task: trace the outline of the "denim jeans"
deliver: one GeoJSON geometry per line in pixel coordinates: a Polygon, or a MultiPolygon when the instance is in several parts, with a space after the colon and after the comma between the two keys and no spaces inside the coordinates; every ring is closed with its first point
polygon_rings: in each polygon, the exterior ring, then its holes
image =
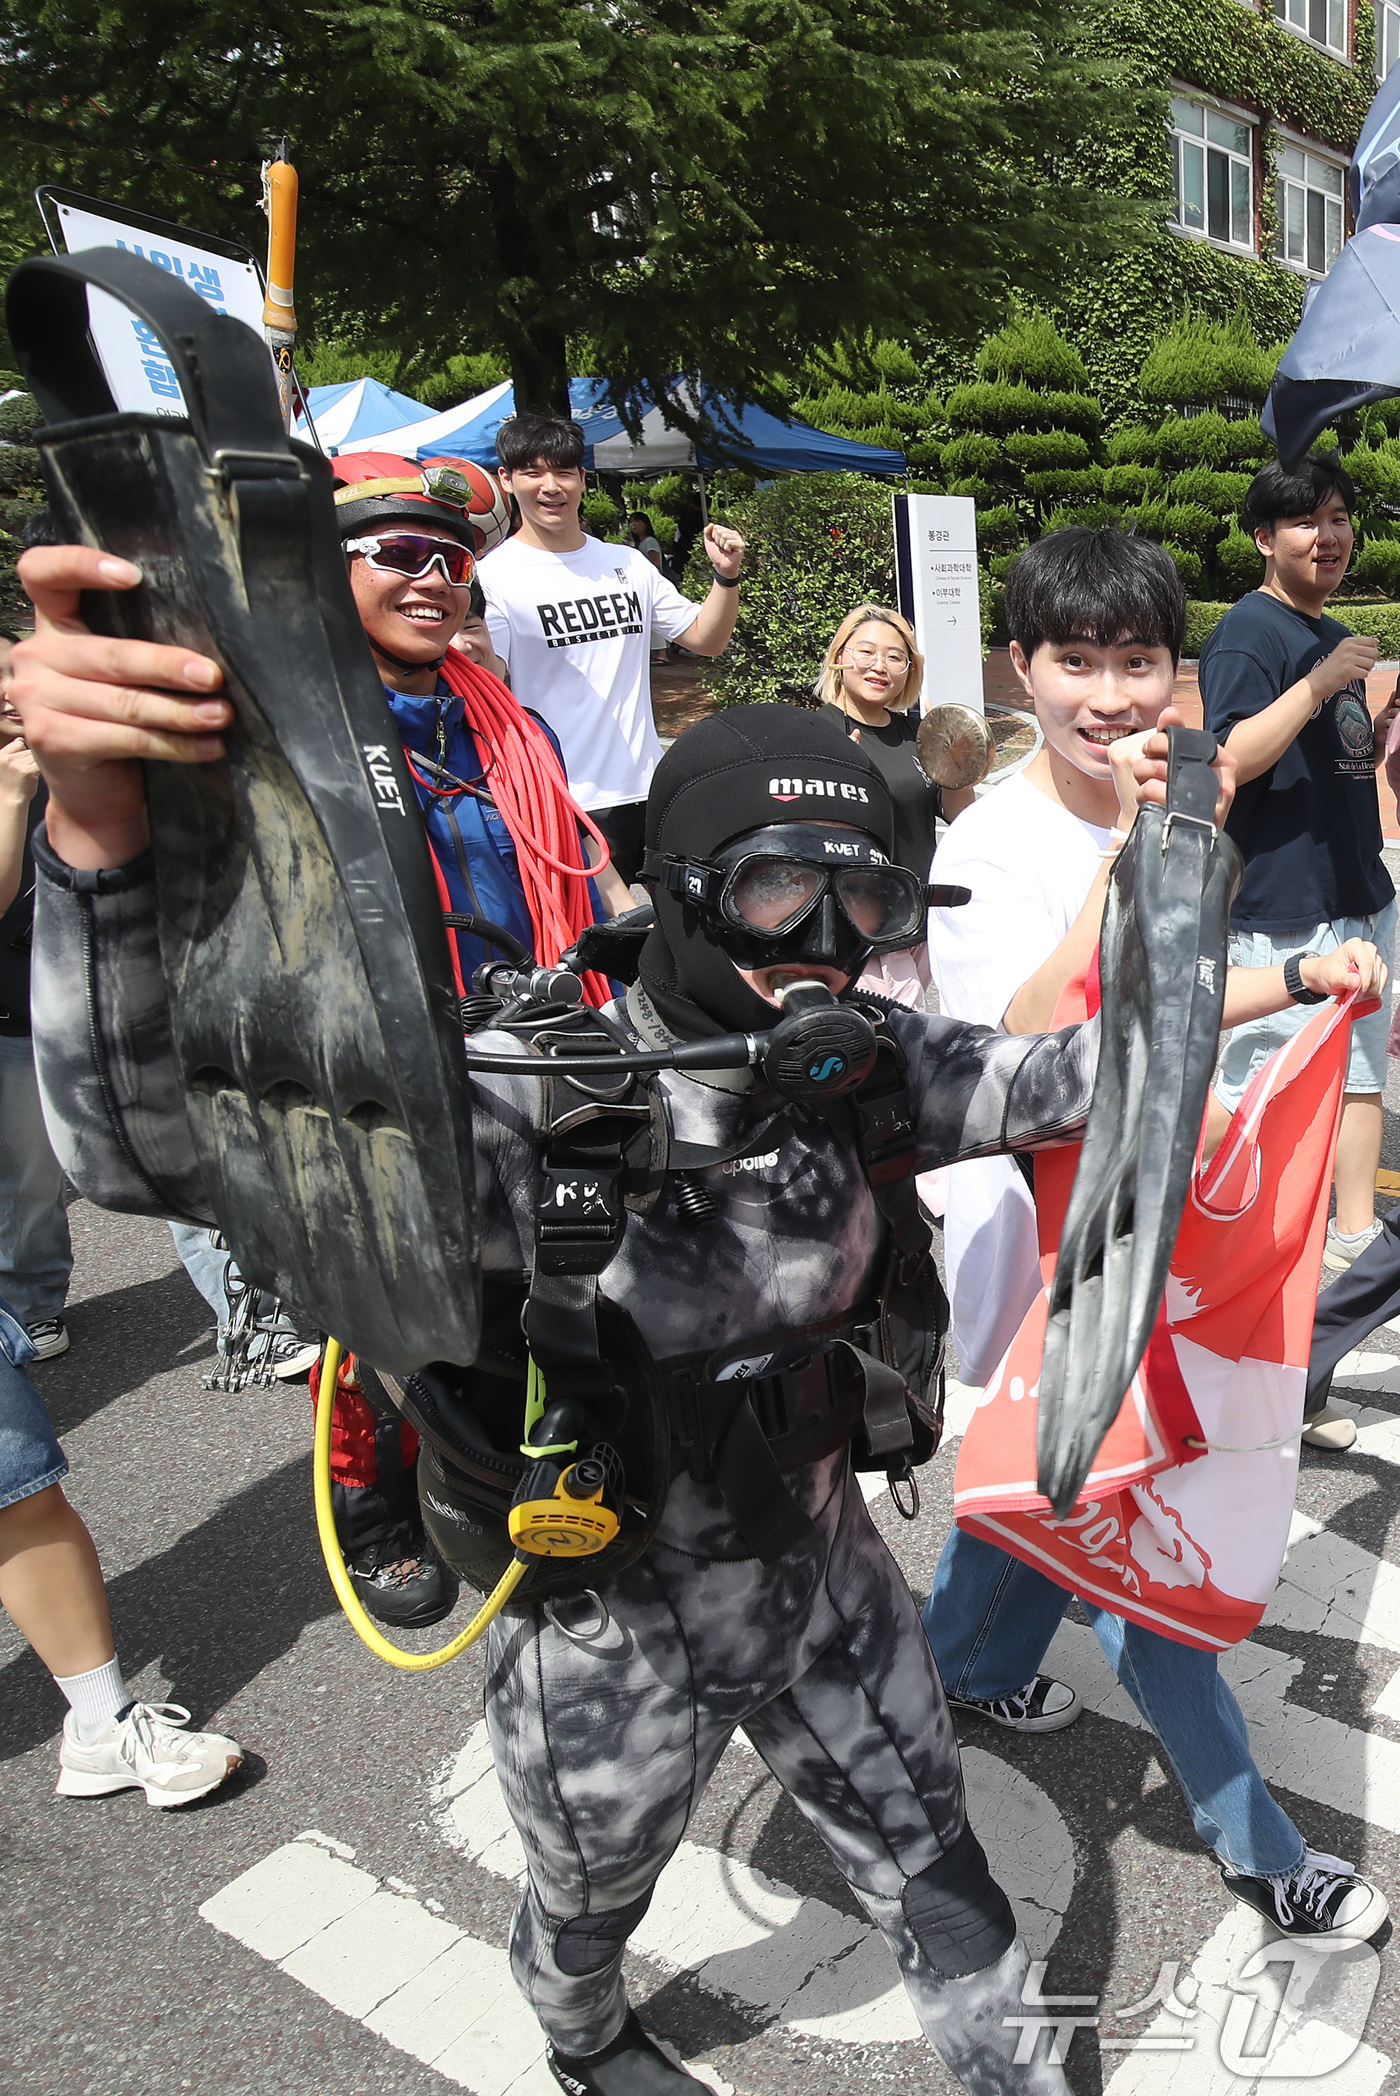
{"type": "MultiPolygon", "coordinates": [[[[1296,1868],[1304,1853],[1304,1838],[1271,1796],[1253,1761],[1245,1722],[1233,1694],[1219,1674],[1216,1656],[1159,1635],[1080,1599],[1104,1653],[1152,1731],[1176,1776],[1200,1838],[1233,1870],[1249,1876],[1282,1878],[1296,1868]]],[[[1071,1597],[1068,1591],[995,1546],[954,1527],[945,1545],[922,1622],[949,1696],[988,1698],[1014,1693],[1035,1676],[1071,1597]]]]}
{"type": "Polygon", "coordinates": [[[230,1309],[224,1279],[231,1261],[227,1249],[217,1249],[212,1240],[219,1234],[207,1228],[173,1222],[169,1225],[176,1249],[189,1277],[211,1310],[221,1331],[229,1321],[230,1309]]]}
{"type": "Polygon", "coordinates": [[[72,1273],[73,1257],[64,1198],[65,1180],[44,1124],[30,1034],[0,1037],[0,1293],[24,1326],[62,1314],[72,1273]]]}
{"type": "Polygon", "coordinates": [[[0,1511],[48,1488],[68,1474],[68,1464],[55,1435],[44,1401],[26,1371],[35,1351],[24,1328],[0,1302],[0,1511]]]}
{"type": "MultiPolygon", "coordinates": [[[[1325,954],[1336,950],[1351,937],[1374,942],[1389,969],[1393,966],[1397,927],[1397,904],[1393,898],[1374,915],[1268,932],[1232,931],[1229,940],[1230,966],[1261,968],[1279,966],[1292,955],[1325,954]]],[[[1236,1027],[1225,1038],[1212,1089],[1231,1111],[1239,1104],[1248,1083],[1265,1061],[1315,1016],[1311,1007],[1293,1004],[1284,1011],[1236,1027]]],[[[1384,1092],[1386,1078],[1391,986],[1387,986],[1380,1010],[1352,1024],[1345,1089],[1354,1093],[1384,1092]]]]}

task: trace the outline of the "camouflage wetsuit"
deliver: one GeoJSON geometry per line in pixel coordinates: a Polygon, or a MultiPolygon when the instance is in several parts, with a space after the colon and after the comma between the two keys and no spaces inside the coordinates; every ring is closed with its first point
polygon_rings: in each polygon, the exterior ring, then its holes
{"type": "MultiPolygon", "coordinates": [[[[731,1733],[739,1725],[815,1828],[893,1950],[924,2031],[956,2074],[977,2091],[1060,2091],[1059,2067],[1012,2065],[1026,1954],[965,1818],[956,1739],[916,1610],[841,1453],[787,1475],[786,1484],[813,1524],[809,1545],[767,1566],[753,1555],[713,1488],[677,1478],[655,1543],[640,1562],[599,1585],[612,1621],[596,1639],[571,1640],[537,1607],[512,1608],[493,1628],[486,1707],[498,1772],[530,1864],[511,1946],[517,1979],[558,2047],[572,2056],[601,2050],[623,2021],[622,1951],[731,1733]]],[[[209,1220],[171,1054],[149,861],[105,874],[75,873],[52,858],[42,837],[34,1000],[36,1046],[47,1111],[63,1164],[89,1198],[114,1209],[209,1220]]],[[[633,1215],[600,1287],[629,1311],[658,1358],[729,1347],[859,1306],[881,1270],[885,1226],[857,1159],[820,1120],[796,1116],[774,1152],[742,1171],[708,1170],[720,1213],[702,1232],[685,1223],[669,1187],[649,1215],[633,1215]]],[[[889,1021],[907,1051],[920,1167],[1063,1138],[1083,1123],[1091,1080],[1095,1030],[1025,1040],[895,1009],[889,1021]]],[[[530,1078],[486,1077],[476,1083],[477,1172],[486,1266],[509,1274],[529,1267],[538,1183],[539,1086],[530,1078]]],[[[733,1151],[775,1104],[772,1095],[729,1078],[708,1082],[672,1074],[661,1078],[677,1139],[733,1151]]]]}

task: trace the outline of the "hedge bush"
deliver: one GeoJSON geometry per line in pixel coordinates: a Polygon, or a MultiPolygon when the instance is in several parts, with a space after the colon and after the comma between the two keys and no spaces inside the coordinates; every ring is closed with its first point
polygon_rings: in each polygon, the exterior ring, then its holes
{"type": "Polygon", "coordinates": [[[0,403],[0,441],[15,444],[26,444],[43,421],[43,416],[38,404],[31,395],[24,393],[0,403]]]}
{"type": "Polygon", "coordinates": [[[1245,474],[1216,471],[1205,467],[1194,467],[1178,473],[1171,482],[1171,493],[1175,500],[1198,504],[1218,518],[1239,518],[1252,477],[1245,474]]]}
{"type": "Polygon", "coordinates": [[[1044,313],[1020,314],[984,343],[975,362],[980,377],[1028,384],[1040,390],[1058,389],[1081,394],[1087,391],[1089,380],[1084,362],[1044,313]]]}
{"type": "Polygon", "coordinates": [[[1180,469],[1198,465],[1223,466],[1229,458],[1229,424],[1220,412],[1212,410],[1202,414],[1188,417],[1172,416],[1165,419],[1156,431],[1156,456],[1164,467],[1180,469]]]}
{"type": "Polygon", "coordinates": [[[1218,543],[1215,558],[1218,567],[1234,594],[1240,596],[1259,586],[1263,579],[1264,563],[1253,539],[1235,524],[1218,543]]]}
{"type": "Polygon", "coordinates": [[[1000,491],[993,484],[982,476],[968,475],[952,478],[948,484],[948,493],[953,496],[969,498],[980,506],[993,502],[1000,491]]]}
{"type": "Polygon", "coordinates": [[[1244,418],[1227,424],[1228,441],[1227,458],[1232,466],[1255,468],[1274,456],[1274,448],[1263,432],[1258,418],[1244,418]]]}
{"type": "Polygon", "coordinates": [[[976,474],[989,478],[1003,466],[1013,440],[1009,440],[1005,446],[989,435],[971,433],[954,439],[941,447],[940,462],[944,471],[953,476],[976,474]]]}
{"type": "Polygon", "coordinates": [[[1025,543],[1025,521],[1021,513],[1014,505],[1002,503],[987,507],[979,512],[977,522],[979,548],[1001,550],[1011,548],[1019,552],[1025,543]]]}
{"type": "MultiPolygon", "coordinates": [[[[1400,660],[1400,605],[1367,602],[1346,604],[1342,621],[1351,631],[1376,638],[1380,645],[1380,659],[1387,662],[1400,660]]],[[[1183,658],[1197,659],[1206,640],[1224,615],[1233,607],[1228,602],[1192,600],[1188,604],[1183,658]]]]}
{"type": "Polygon", "coordinates": [[[1037,502],[1075,500],[1092,500],[1103,493],[1103,470],[1095,465],[1084,468],[1026,473],[1024,485],[1027,495],[1037,502]]]}
{"type": "Polygon", "coordinates": [[[1004,447],[1005,455],[1029,471],[1049,470],[1088,465],[1091,459],[1090,445],[1084,436],[1072,431],[1015,432],[1006,438],[1004,447]]]}
{"type": "Polygon", "coordinates": [[[1139,390],[1144,401],[1175,408],[1213,402],[1230,395],[1263,402],[1273,377],[1273,359],[1259,347],[1241,307],[1226,328],[1188,313],[1149,351],[1140,371],[1139,390]]]}
{"type": "Polygon", "coordinates": [[[1157,458],[1157,446],[1155,432],[1145,426],[1131,424],[1121,427],[1108,438],[1105,448],[1107,458],[1114,464],[1154,465],[1157,458]]]}
{"type": "Polygon", "coordinates": [[[1189,601],[1187,607],[1183,659],[1198,660],[1205,642],[1220,619],[1232,607],[1228,602],[1205,601],[1189,601]]]}
{"type": "Polygon", "coordinates": [[[1153,467],[1133,464],[1109,465],[1103,470],[1102,493],[1109,502],[1130,505],[1140,504],[1162,493],[1166,485],[1165,476],[1153,467]]]}
{"type": "Polygon", "coordinates": [[[1219,520],[1203,507],[1192,502],[1172,502],[1167,506],[1165,525],[1167,538],[1179,545],[1189,546],[1198,550],[1206,546],[1213,546],[1219,532],[1219,520]]]}
{"type": "Polygon", "coordinates": [[[616,531],[622,520],[622,512],[611,496],[601,489],[587,489],[580,504],[582,520],[600,534],[606,536],[616,531]]]}
{"type": "Polygon", "coordinates": [[[1189,591],[1200,579],[1203,572],[1203,562],[1198,552],[1169,540],[1164,542],[1164,548],[1175,564],[1183,584],[1189,591]]]}
{"type": "MultiPolygon", "coordinates": [[[[721,705],[780,701],[809,706],[824,650],[841,619],[861,600],[892,603],[895,585],[888,487],[853,474],[788,475],[733,503],[723,517],[748,540],[736,632],[727,650],[707,668],[707,684],[721,705]]],[[[709,562],[697,543],[687,573],[688,592],[702,599],[709,585],[709,562]]]]}
{"type": "MultiPolygon", "coordinates": [[[[0,452],[0,623],[29,625],[32,621],[32,609],[18,582],[15,563],[22,548],[21,533],[46,504],[47,496],[42,479],[40,453],[25,441],[44,419],[36,401],[26,393],[0,405],[0,434],[7,440],[0,452]]],[[[1,373],[0,380],[17,378],[17,374],[1,373]]]]}

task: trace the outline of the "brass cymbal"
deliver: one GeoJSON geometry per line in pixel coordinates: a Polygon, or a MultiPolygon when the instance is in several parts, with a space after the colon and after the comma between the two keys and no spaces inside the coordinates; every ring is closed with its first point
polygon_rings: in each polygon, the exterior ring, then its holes
{"type": "Polygon", "coordinates": [[[970,708],[952,703],[935,706],[925,713],[916,734],[916,755],[931,782],[950,789],[971,787],[987,776],[995,753],[995,742],[983,716],[970,708]]]}

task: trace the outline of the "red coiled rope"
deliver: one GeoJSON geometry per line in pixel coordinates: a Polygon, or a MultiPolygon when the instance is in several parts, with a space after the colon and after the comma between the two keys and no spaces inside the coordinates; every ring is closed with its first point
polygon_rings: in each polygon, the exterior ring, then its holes
{"type": "MultiPolygon", "coordinates": [[[[586,885],[590,875],[611,862],[607,842],[586,812],[572,798],[555,748],[501,681],[458,650],[450,647],[440,673],[449,690],[464,701],[465,724],[490,754],[485,785],[514,842],[525,900],[534,934],[534,956],[541,965],[552,966],[592,920],[586,885]],[[581,823],[601,849],[599,868],[587,867],[578,830],[581,823]]],[[[593,970],[582,974],[585,1001],[598,1008],[609,1002],[613,993],[606,977],[593,970]]],[[[439,892],[446,899],[446,885],[438,869],[439,892]]]]}

